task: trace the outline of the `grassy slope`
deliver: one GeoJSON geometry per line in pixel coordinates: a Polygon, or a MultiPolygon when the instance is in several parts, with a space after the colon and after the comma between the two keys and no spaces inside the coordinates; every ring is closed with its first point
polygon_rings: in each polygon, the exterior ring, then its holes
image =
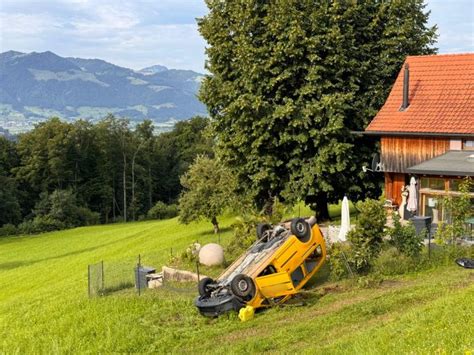
{"type": "MultiPolygon", "coordinates": [[[[82,228],[38,236],[0,239],[0,352],[14,353],[49,352],[87,352],[136,351],[181,352],[264,351],[346,353],[404,353],[408,352],[427,353],[442,351],[463,353],[474,348],[474,272],[454,266],[398,278],[371,289],[359,289],[343,283],[338,288],[328,292],[312,291],[305,294],[306,307],[288,306],[259,313],[251,322],[241,323],[234,313],[217,319],[202,318],[195,310],[192,295],[173,293],[167,290],[151,291],[138,298],[130,289],[104,297],[88,300],[87,295],[87,264],[102,260],[133,260],[138,253],[156,251],[155,265],[167,262],[169,248],[182,249],[195,239],[203,242],[216,241],[207,223],[194,224],[189,227],[179,225],[174,220],[82,228]]],[[[223,241],[227,241],[232,232],[228,231],[223,234],[223,241]]],[[[223,225],[228,226],[232,219],[225,219],[223,225]]]]}

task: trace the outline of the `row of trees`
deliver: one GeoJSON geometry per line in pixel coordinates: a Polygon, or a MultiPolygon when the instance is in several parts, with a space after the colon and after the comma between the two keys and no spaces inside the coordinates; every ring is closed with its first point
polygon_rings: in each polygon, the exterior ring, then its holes
{"type": "Polygon", "coordinates": [[[206,120],[201,118],[178,124],[173,132],[155,136],[151,122],[145,121],[131,131],[127,121],[109,117],[94,125],[84,121],[69,124],[53,118],[20,137],[18,143],[0,141],[2,165],[0,169],[0,224],[30,217],[42,193],[71,189],[79,203],[98,213],[103,222],[134,219],[150,210],[156,201],[171,202],[177,199],[181,190],[180,179],[197,154],[213,155],[214,142],[217,161],[201,159],[192,171],[181,179],[191,197],[182,199],[181,219],[186,222],[198,217],[198,207],[206,212],[200,215],[212,219],[217,230],[216,213],[222,208],[223,198],[211,199],[209,193],[227,197],[230,185],[234,186],[238,196],[243,196],[260,208],[268,206],[270,214],[275,197],[289,205],[300,199],[311,205],[320,219],[328,218],[328,202],[337,201],[345,194],[354,200],[379,195],[378,182],[362,173],[361,166],[367,165],[375,148],[375,142],[351,133],[363,130],[383,104],[396,75],[407,55],[433,54],[437,27],[427,27],[428,14],[422,0],[396,1],[320,1],[316,0],[236,1],[207,0],[209,13],[198,21],[199,30],[208,44],[206,66],[209,73],[201,86],[200,99],[207,105],[211,121],[210,135],[205,134],[206,120]],[[192,174],[201,174],[204,178],[202,185],[192,174]],[[197,186],[202,186],[197,195],[191,190],[197,186]],[[224,176],[235,178],[231,185],[224,176]],[[202,201],[212,201],[212,205],[204,205],[202,201]]]}
{"type": "Polygon", "coordinates": [[[168,204],[176,201],[179,196],[181,189],[179,178],[187,169],[197,154],[212,155],[212,140],[206,135],[207,119],[196,117],[188,121],[177,123],[173,131],[156,135],[151,121],[143,121],[132,130],[127,120],[109,116],[96,124],[80,120],[70,124],[55,117],[38,125],[30,132],[20,135],[16,143],[0,137],[0,226],[7,223],[17,224],[24,219],[31,219],[38,215],[38,206],[55,191],[72,191],[78,204],[100,214],[101,222],[136,220],[152,208],[157,201],[162,201],[168,204]]]}

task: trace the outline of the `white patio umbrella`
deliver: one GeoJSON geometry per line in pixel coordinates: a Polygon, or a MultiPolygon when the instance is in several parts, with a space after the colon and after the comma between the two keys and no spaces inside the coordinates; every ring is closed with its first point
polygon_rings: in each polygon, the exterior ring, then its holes
{"type": "Polygon", "coordinates": [[[416,185],[416,181],[414,177],[411,177],[408,191],[409,193],[407,205],[407,209],[413,213],[417,210],[417,206],[416,185]]]}
{"type": "Polygon", "coordinates": [[[341,223],[338,238],[341,241],[345,241],[347,240],[346,236],[350,229],[350,216],[349,205],[349,201],[345,195],[342,202],[341,211],[341,223]]]}

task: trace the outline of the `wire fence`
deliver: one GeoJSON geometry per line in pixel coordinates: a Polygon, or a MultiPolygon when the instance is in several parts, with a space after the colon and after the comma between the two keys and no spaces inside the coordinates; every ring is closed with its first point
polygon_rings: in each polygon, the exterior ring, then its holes
{"type": "Polygon", "coordinates": [[[124,290],[134,290],[138,296],[152,289],[159,289],[186,294],[197,294],[197,284],[200,278],[200,272],[198,263],[196,263],[193,272],[167,268],[161,268],[179,255],[172,249],[167,249],[139,255],[123,260],[113,262],[101,261],[97,263],[88,265],[88,294],[90,298],[99,296],[103,296],[124,290]]]}

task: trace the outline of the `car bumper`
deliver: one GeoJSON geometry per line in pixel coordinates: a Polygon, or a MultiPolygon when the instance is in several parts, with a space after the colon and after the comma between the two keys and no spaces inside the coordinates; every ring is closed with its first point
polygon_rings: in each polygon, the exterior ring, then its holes
{"type": "Polygon", "coordinates": [[[240,301],[233,295],[226,295],[224,296],[211,297],[203,296],[197,297],[195,301],[195,305],[198,309],[201,314],[205,316],[214,317],[232,310],[238,311],[246,305],[240,301]]]}

